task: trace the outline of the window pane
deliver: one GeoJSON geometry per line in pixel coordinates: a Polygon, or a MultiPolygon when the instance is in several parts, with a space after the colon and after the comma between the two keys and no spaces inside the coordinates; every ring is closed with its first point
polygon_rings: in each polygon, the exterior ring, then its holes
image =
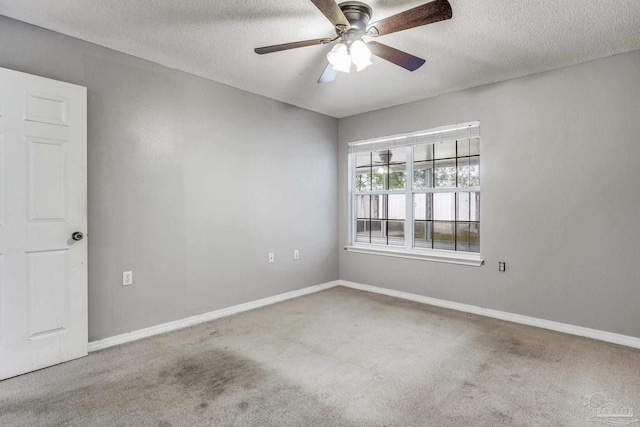
{"type": "Polygon", "coordinates": [[[414,221],[414,247],[425,248],[432,248],[433,224],[431,221],[414,221]]]}
{"type": "Polygon", "coordinates": [[[432,192],[427,194],[414,194],[414,220],[432,220],[432,210],[433,196],[432,192]]]}
{"type": "Polygon", "coordinates": [[[356,154],[356,167],[367,166],[371,165],[371,154],[372,153],[369,152],[365,153],[360,153],[356,154]]]}
{"type": "Polygon", "coordinates": [[[377,219],[381,219],[385,218],[385,204],[384,206],[386,195],[371,195],[371,218],[377,219]]]}
{"type": "Polygon", "coordinates": [[[406,189],[406,163],[403,164],[393,164],[389,166],[389,189],[393,190],[396,189],[406,189]]]}
{"type": "Polygon", "coordinates": [[[456,163],[455,158],[451,160],[435,160],[435,168],[434,187],[456,187],[456,163]]]}
{"type": "Polygon", "coordinates": [[[437,159],[456,158],[456,141],[449,141],[447,142],[443,142],[434,144],[434,154],[435,154],[434,158],[437,159]]]}
{"type": "Polygon", "coordinates": [[[478,138],[474,138],[470,140],[470,155],[480,155],[480,139],[478,138]]]}
{"type": "Polygon", "coordinates": [[[378,220],[374,220],[370,222],[371,232],[371,243],[382,244],[386,244],[386,237],[383,233],[383,221],[378,220]]]}
{"type": "Polygon", "coordinates": [[[404,220],[406,217],[406,198],[405,194],[392,194],[384,197],[388,197],[388,212],[387,219],[399,219],[404,220]]]}
{"type": "Polygon", "coordinates": [[[455,250],[455,241],[454,232],[455,222],[434,222],[433,224],[434,230],[433,234],[434,246],[433,244],[434,249],[438,249],[455,250]]]}
{"type": "Polygon", "coordinates": [[[387,222],[388,242],[389,245],[400,246],[405,246],[404,231],[404,221],[391,221],[391,220],[387,222]]]}
{"type": "Polygon", "coordinates": [[[457,223],[457,244],[456,249],[459,251],[475,252],[479,252],[480,247],[479,234],[479,223],[465,222],[457,223]]]}
{"type": "MultiPolygon", "coordinates": [[[[406,149],[403,147],[398,149],[376,151],[371,153],[372,163],[372,167],[369,173],[371,176],[371,186],[362,191],[371,190],[406,189],[406,149]]],[[[355,184],[359,184],[358,179],[355,184]]]]}
{"type": "Polygon", "coordinates": [[[356,218],[370,218],[370,196],[366,195],[355,195],[356,201],[356,218]]]}
{"type": "Polygon", "coordinates": [[[402,148],[397,148],[390,150],[390,154],[389,163],[392,164],[400,164],[405,163],[406,165],[406,148],[404,147],[400,147],[402,148]]]}
{"type": "Polygon", "coordinates": [[[460,157],[479,155],[480,154],[479,149],[479,138],[474,138],[470,139],[459,140],[457,143],[458,149],[457,156],[460,157]]]}
{"type": "Polygon", "coordinates": [[[457,141],[457,155],[458,157],[469,156],[470,144],[470,139],[463,139],[457,141]]]}
{"type": "Polygon", "coordinates": [[[356,220],[356,242],[364,242],[369,243],[369,237],[370,225],[368,220],[356,220]]]}
{"type": "Polygon", "coordinates": [[[369,167],[356,168],[356,191],[371,191],[371,168],[369,167]]]}
{"type": "Polygon", "coordinates": [[[480,171],[479,156],[474,156],[472,157],[467,157],[458,159],[458,187],[465,187],[480,186],[480,171]]]}
{"type": "Polygon", "coordinates": [[[373,166],[372,177],[372,181],[371,190],[387,190],[387,184],[388,166],[373,166]]]}
{"type": "Polygon", "coordinates": [[[480,193],[474,192],[461,192],[456,196],[458,197],[457,210],[457,221],[480,221],[480,193]]]}
{"type": "Polygon", "coordinates": [[[479,155],[474,157],[470,157],[469,165],[470,169],[469,176],[469,186],[480,186],[480,159],[479,155]]]}
{"type": "Polygon", "coordinates": [[[455,221],[455,193],[433,193],[433,219],[437,221],[455,221]]]}
{"type": "Polygon", "coordinates": [[[413,158],[414,162],[425,161],[433,159],[433,144],[428,144],[424,145],[414,146],[414,153],[413,158]]]}
{"type": "Polygon", "coordinates": [[[423,161],[419,162],[414,162],[414,189],[420,189],[433,188],[433,161],[423,161]]]}
{"type": "Polygon", "coordinates": [[[388,165],[389,161],[393,154],[390,150],[383,150],[379,151],[376,151],[372,153],[372,163],[374,166],[379,165],[388,165]]]}

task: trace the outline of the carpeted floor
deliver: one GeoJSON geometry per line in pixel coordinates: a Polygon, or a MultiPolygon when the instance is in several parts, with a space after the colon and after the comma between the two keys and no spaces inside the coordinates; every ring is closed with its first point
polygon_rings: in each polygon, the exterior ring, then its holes
{"type": "Polygon", "coordinates": [[[596,426],[603,422],[636,420],[640,417],[616,417],[614,403],[640,413],[640,351],[619,346],[340,287],[197,326],[93,353],[85,358],[0,382],[0,426],[379,426],[596,426]],[[597,420],[589,420],[601,406],[611,409],[597,420]]]}

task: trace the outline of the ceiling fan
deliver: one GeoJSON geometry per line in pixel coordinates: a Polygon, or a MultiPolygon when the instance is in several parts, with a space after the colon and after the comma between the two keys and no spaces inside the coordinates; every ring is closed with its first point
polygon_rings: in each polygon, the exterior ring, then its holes
{"type": "Polygon", "coordinates": [[[435,0],[373,23],[369,24],[372,14],[372,9],[364,3],[357,1],[348,1],[338,4],[333,0],[311,0],[314,5],[325,15],[334,26],[337,34],[336,38],[324,38],[267,46],[254,49],[257,54],[265,54],[314,45],[323,45],[337,42],[327,55],[328,64],[317,83],[326,83],[334,80],[338,72],[350,72],[353,63],[359,72],[371,64],[370,58],[372,54],[410,71],[414,71],[424,64],[426,60],[375,41],[363,42],[362,36],[376,37],[452,18],[452,10],[448,0],[435,0]]]}

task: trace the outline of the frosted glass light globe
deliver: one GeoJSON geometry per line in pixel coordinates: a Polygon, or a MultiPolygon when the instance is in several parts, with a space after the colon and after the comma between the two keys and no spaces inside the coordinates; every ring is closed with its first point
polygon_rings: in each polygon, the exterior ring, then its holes
{"type": "Polygon", "coordinates": [[[371,59],[371,52],[365,43],[361,40],[357,40],[352,43],[350,51],[351,51],[351,58],[358,72],[363,70],[372,64],[371,59]]]}
{"type": "Polygon", "coordinates": [[[334,70],[342,72],[349,73],[351,64],[351,58],[349,54],[347,46],[343,43],[337,43],[331,50],[327,55],[327,59],[334,69],[334,70]]]}

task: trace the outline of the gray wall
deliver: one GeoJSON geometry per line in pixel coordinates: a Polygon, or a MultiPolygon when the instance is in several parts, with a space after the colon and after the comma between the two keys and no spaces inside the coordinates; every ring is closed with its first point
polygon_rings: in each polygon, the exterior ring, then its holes
{"type": "Polygon", "coordinates": [[[94,340],[337,279],[338,270],[337,221],[337,120],[177,71],[69,37],[0,16],[0,66],[88,87],[89,340],[94,340]],[[121,275],[123,270],[134,270],[134,286],[121,287],[121,275]],[[267,252],[276,252],[276,264],[267,264],[267,252]],[[293,249],[300,249],[301,260],[293,262],[293,249]]]}
{"type": "Polygon", "coordinates": [[[640,127],[640,52],[633,52],[572,67],[464,91],[343,119],[339,121],[340,245],[347,244],[347,205],[346,178],[347,141],[356,140],[477,120],[481,120],[482,192],[481,215],[481,253],[487,264],[481,268],[340,252],[340,278],[412,293],[640,337],[640,127]],[[507,261],[507,273],[498,273],[498,260],[507,261]]]}

